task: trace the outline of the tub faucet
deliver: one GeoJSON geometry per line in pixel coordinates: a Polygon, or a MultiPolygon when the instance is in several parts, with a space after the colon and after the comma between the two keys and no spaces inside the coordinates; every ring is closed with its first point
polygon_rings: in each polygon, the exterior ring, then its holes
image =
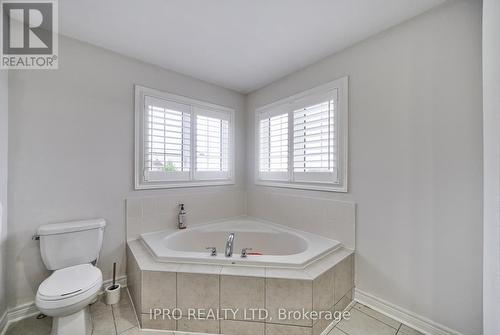
{"type": "Polygon", "coordinates": [[[234,238],[235,234],[234,233],[230,233],[229,235],[226,243],[225,254],[226,257],[232,257],[233,252],[234,238]]]}

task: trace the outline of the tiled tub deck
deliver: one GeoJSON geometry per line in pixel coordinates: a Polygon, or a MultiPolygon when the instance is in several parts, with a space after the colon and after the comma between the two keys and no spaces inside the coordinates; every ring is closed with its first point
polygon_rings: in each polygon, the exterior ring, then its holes
{"type": "Polygon", "coordinates": [[[304,269],[285,269],[164,263],[156,262],[140,241],[136,240],[128,242],[127,253],[127,263],[128,287],[142,329],[152,329],[173,330],[213,334],[240,335],[320,335],[330,324],[332,320],[279,319],[277,314],[280,307],[289,311],[301,310],[312,311],[343,311],[352,301],[354,282],[353,273],[354,259],[352,250],[342,249],[313,263],[304,269]],[[189,309],[209,309],[222,311],[226,309],[239,310],[235,315],[221,313],[222,320],[195,320],[184,317],[189,309]],[[177,309],[182,311],[183,318],[177,320],[159,317],[155,321],[150,312],[156,308],[172,310],[177,309]],[[249,321],[242,311],[252,309],[264,309],[268,311],[268,318],[264,321],[249,321]]]}

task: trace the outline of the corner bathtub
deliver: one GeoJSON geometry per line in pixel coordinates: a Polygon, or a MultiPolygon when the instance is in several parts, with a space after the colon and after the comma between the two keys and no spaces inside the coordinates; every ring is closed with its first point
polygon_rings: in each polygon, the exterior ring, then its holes
{"type": "Polygon", "coordinates": [[[232,264],[246,266],[303,268],[316,260],[341,248],[341,244],[337,241],[322,237],[318,235],[293,229],[280,225],[248,217],[224,220],[190,227],[184,230],[168,230],[142,234],[141,239],[156,260],[160,262],[213,264],[228,265],[232,264]],[[230,233],[235,233],[233,253],[233,257],[225,257],[224,252],[227,238],[230,233]],[[261,255],[250,255],[246,258],[240,258],[241,248],[251,248],[251,253],[258,253],[261,255]],[[207,247],[217,247],[217,256],[211,256],[207,247]]]}

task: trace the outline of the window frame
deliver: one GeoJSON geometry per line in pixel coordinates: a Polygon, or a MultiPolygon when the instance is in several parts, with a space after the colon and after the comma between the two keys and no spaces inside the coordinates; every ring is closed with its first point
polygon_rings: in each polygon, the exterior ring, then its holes
{"type": "Polygon", "coordinates": [[[346,76],[324,84],[263,106],[256,109],[254,115],[255,135],[254,139],[255,153],[254,182],[256,185],[265,186],[300,189],[336,192],[340,192],[344,193],[348,192],[348,135],[349,131],[348,94],[348,77],[346,76]],[[298,182],[294,181],[293,161],[294,146],[293,129],[294,125],[293,114],[298,103],[318,97],[334,90],[337,90],[337,102],[335,119],[336,123],[335,125],[338,136],[336,145],[338,150],[337,183],[309,182],[298,182]],[[288,163],[287,180],[280,180],[262,179],[260,176],[260,115],[264,113],[276,114],[275,110],[282,110],[288,112],[288,163]]]}
{"type": "MultiPolygon", "coordinates": [[[[195,187],[208,186],[231,185],[235,184],[235,110],[227,107],[210,103],[187,97],[178,95],[139,85],[134,85],[135,95],[135,109],[134,164],[135,169],[134,176],[134,182],[135,190],[152,189],[161,189],[195,187]],[[188,180],[147,181],[145,177],[145,125],[146,114],[145,101],[145,96],[148,96],[190,106],[191,124],[190,168],[188,180]],[[229,125],[229,158],[228,167],[229,169],[227,178],[195,179],[196,176],[201,176],[206,175],[204,171],[196,171],[196,118],[197,116],[196,109],[212,112],[216,115],[218,113],[222,113],[228,115],[229,125]]],[[[200,113],[200,115],[208,115],[206,114],[200,113]]]]}

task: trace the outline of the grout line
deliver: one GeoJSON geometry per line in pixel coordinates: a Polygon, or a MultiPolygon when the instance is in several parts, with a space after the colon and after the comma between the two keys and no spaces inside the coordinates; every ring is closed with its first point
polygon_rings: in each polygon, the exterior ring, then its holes
{"type": "MultiPolygon", "coordinates": [[[[344,334],[349,335],[348,333],[339,328],[337,328],[337,330],[344,334]]],[[[327,335],[330,335],[331,332],[333,332],[333,328],[332,331],[327,335]]]]}
{"type": "MultiPolygon", "coordinates": [[[[219,312],[221,309],[221,276],[219,272],[218,279],[218,304],[219,312]]],[[[221,331],[222,326],[221,325],[222,321],[220,320],[218,320],[218,334],[221,334],[222,329],[221,331]]],[[[222,267],[221,270],[222,272],[222,267]]]]}
{"type": "Polygon", "coordinates": [[[130,293],[128,289],[129,288],[124,288],[128,297],[130,304],[132,308],[133,314],[134,312],[134,316],[136,323],[136,327],[139,329],[141,329],[141,326],[138,317],[139,314],[138,314],[135,306],[132,300],[131,294],[130,293]]]}
{"type": "MultiPolygon", "coordinates": [[[[401,327],[402,323],[398,321],[391,318],[390,319],[395,321],[399,323],[400,325],[399,324],[398,328],[394,328],[394,327],[382,321],[371,315],[370,315],[359,309],[355,309],[365,315],[370,317],[383,324],[393,329],[396,329],[397,333],[401,327]]],[[[362,304],[358,302],[357,303],[367,308],[371,308],[362,304]]],[[[355,306],[351,307],[354,308],[354,307],[355,306]]],[[[377,312],[376,310],[375,312],[377,312]]]]}
{"type": "Polygon", "coordinates": [[[116,322],[114,310],[113,306],[111,304],[111,310],[113,319],[113,323],[115,330],[115,334],[117,335],[118,333],[116,322]]]}
{"type": "MultiPolygon", "coordinates": [[[[179,280],[178,279],[179,273],[177,272],[175,272],[175,289],[176,305],[175,303],[177,309],[178,307],[179,309],[178,289],[178,284],[179,280]]],[[[178,321],[180,320],[174,320],[175,322],[175,333],[178,329],[178,321]]],[[[141,293],[142,296],[142,291],[141,293]]],[[[182,315],[182,310],[181,313],[182,315]]],[[[142,290],[142,288],[140,289],[142,290]]],[[[142,307],[141,308],[142,310],[142,307]]]]}
{"type": "MultiPolygon", "coordinates": [[[[358,302],[355,301],[352,297],[352,288],[351,290],[351,295],[350,297],[351,299],[349,303],[343,311],[348,311],[350,312],[358,302]]],[[[340,322],[346,321],[347,323],[348,319],[347,321],[343,319],[336,323],[327,335],[330,335],[333,330],[335,328],[345,334],[349,335],[349,333],[348,333],[339,327],[338,326],[342,323],[340,322]]],[[[349,293],[348,291],[346,294],[339,299],[339,302],[346,297],[349,293]]],[[[333,308],[335,308],[335,305],[337,304],[334,304],[333,308]]]]}
{"type": "MultiPolygon", "coordinates": [[[[267,270],[268,269],[264,268],[264,276],[265,274],[264,281],[264,309],[267,310],[267,272],[266,274],[267,270]]],[[[267,320],[264,320],[264,335],[267,335],[267,320]]]]}
{"type": "MultiPolygon", "coordinates": [[[[120,332],[118,332],[117,321],[116,322],[117,319],[115,315],[115,309],[119,310],[118,303],[119,305],[121,301],[114,305],[111,305],[112,312],[113,314],[113,318],[115,323],[116,333],[118,335],[122,334],[127,331],[131,329],[137,327],[138,329],[138,321],[137,317],[135,313],[135,309],[134,308],[127,288],[122,288],[121,294],[126,294],[129,303],[131,308],[134,315],[134,319],[136,322],[136,324],[131,326],[131,327],[124,329],[120,332]]],[[[123,307],[126,308],[130,308],[128,307],[123,307]]]]}
{"type": "Polygon", "coordinates": [[[403,324],[400,322],[400,324],[397,330],[397,332],[398,334],[403,324]]]}

